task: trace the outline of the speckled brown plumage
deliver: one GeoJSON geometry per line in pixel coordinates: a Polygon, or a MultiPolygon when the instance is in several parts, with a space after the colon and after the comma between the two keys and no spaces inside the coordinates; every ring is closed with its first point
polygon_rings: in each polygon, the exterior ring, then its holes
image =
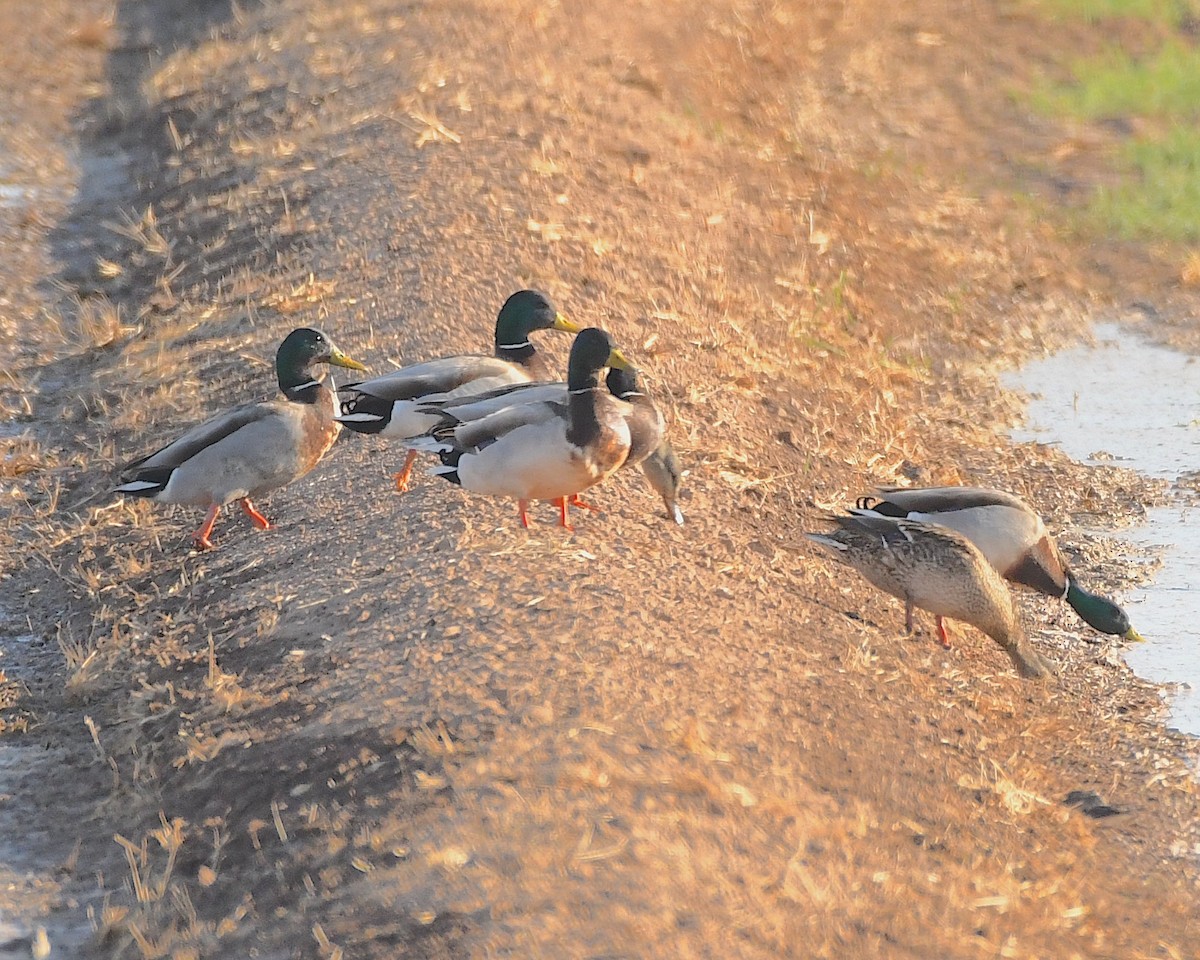
{"type": "Polygon", "coordinates": [[[880,516],[840,515],[832,518],[838,525],[837,531],[806,535],[830,551],[839,560],[857,570],[872,584],[916,607],[974,625],[995,640],[1007,652],[1022,676],[1037,678],[1051,676],[1054,668],[1032,648],[1020,623],[1013,599],[1003,580],[979,550],[964,536],[942,526],[880,516]]]}

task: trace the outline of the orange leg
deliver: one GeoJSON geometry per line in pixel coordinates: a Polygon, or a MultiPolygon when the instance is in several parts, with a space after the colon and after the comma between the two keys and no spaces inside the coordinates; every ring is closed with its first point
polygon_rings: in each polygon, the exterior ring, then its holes
{"type": "Polygon", "coordinates": [[[951,647],[943,617],[939,616],[936,619],[937,632],[942,646],[949,650],[951,647]]]}
{"type": "Polygon", "coordinates": [[[249,498],[243,498],[238,501],[243,511],[251,520],[256,527],[261,530],[267,530],[272,529],[272,526],[267,518],[257,511],[249,498]]]}
{"type": "Polygon", "coordinates": [[[522,526],[527,530],[530,526],[528,512],[529,500],[525,499],[519,499],[519,515],[522,526]]]}
{"type": "Polygon", "coordinates": [[[199,529],[191,535],[196,549],[212,549],[213,545],[209,539],[221,508],[220,504],[215,504],[210,507],[203,523],[199,529]]]}
{"type": "Polygon", "coordinates": [[[408,488],[414,463],[417,456],[417,451],[413,450],[409,450],[402,468],[395,476],[395,487],[397,492],[405,492],[408,488]]]}
{"type": "Polygon", "coordinates": [[[571,495],[570,501],[570,505],[576,507],[594,512],[598,512],[601,509],[583,500],[578,493],[571,495]]]}
{"type": "Polygon", "coordinates": [[[566,497],[562,497],[553,502],[558,504],[560,511],[560,525],[570,532],[574,532],[574,527],[570,524],[568,519],[570,500],[566,497]]]}

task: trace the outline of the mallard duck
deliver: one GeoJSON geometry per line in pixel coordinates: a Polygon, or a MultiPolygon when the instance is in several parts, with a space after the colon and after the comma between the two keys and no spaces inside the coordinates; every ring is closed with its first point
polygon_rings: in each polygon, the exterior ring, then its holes
{"type": "MultiPolygon", "coordinates": [[[[556,311],[547,295],[531,289],[512,294],[501,307],[495,324],[494,356],[472,355],[452,356],[413,364],[384,375],[345,386],[337,420],[354,432],[408,440],[424,433],[437,423],[436,418],[418,410],[421,402],[478,394],[504,385],[550,378],[544,360],[536,351],[529,337],[534,330],[552,329],[576,333],[581,329],[556,311]]],[[[400,471],[395,476],[396,489],[403,492],[408,487],[416,451],[410,450],[400,471]]]]}
{"type": "Polygon", "coordinates": [[[528,528],[528,501],[536,499],[558,502],[562,525],[567,528],[567,499],[606,478],[623,464],[629,454],[631,439],[623,402],[613,397],[599,382],[599,372],[606,366],[626,367],[629,363],[614,347],[607,332],[590,327],[578,333],[570,352],[566,397],[507,406],[479,419],[449,424],[427,436],[410,441],[417,449],[438,452],[443,464],[431,472],[474,492],[518,498],[521,524],[528,528]]]}
{"type": "Polygon", "coordinates": [[[682,525],[685,520],[676,500],[682,474],[672,446],[665,436],[666,425],[661,412],[647,393],[642,389],[636,369],[612,367],[606,377],[606,384],[611,394],[629,404],[625,414],[631,437],[630,453],[622,469],[640,465],[646,479],[663,500],[670,519],[682,525]]]}
{"type": "Polygon", "coordinates": [[[630,406],[624,415],[629,425],[631,439],[629,455],[624,466],[629,467],[638,465],[657,450],[665,435],[665,422],[661,413],[649,395],[642,390],[636,369],[611,367],[606,377],[606,385],[611,394],[630,406]]]}
{"type": "Polygon", "coordinates": [[[972,540],[1004,578],[1051,597],[1064,599],[1087,623],[1102,633],[1118,635],[1129,641],[1142,641],[1123,609],[1110,600],[1080,587],[1039,515],[1023,500],[1001,490],[953,486],[925,488],[881,487],[877,497],[859,498],[856,511],[936,523],[952,528],[972,540]]]}
{"type": "Polygon", "coordinates": [[[209,513],[192,538],[198,549],[211,549],[210,536],[221,508],[236,500],[257,528],[267,530],[271,523],[255,508],[251,498],[285,485],[309,472],[332,446],[341,428],[333,420],[335,394],[327,382],[314,377],[310,368],[320,362],[361,371],[367,368],[344,354],[325,333],[315,329],[301,328],[292,331],[277,348],[276,373],[285,399],[243,405],[205,421],[162,448],[126,466],[115,492],[153,499],[158,502],[206,507],[209,513]]]}
{"type": "Polygon", "coordinates": [[[1050,664],[1031,647],[1017,616],[1014,600],[1001,577],[979,549],[964,536],[942,525],[868,514],[852,514],[830,517],[839,527],[830,533],[806,533],[807,537],[830,551],[837,559],[859,571],[871,583],[906,603],[906,625],[911,633],[913,606],[928,610],[939,618],[949,617],[974,625],[1002,645],[1023,677],[1047,677],[1054,672],[1050,664]]]}
{"type": "MultiPolygon", "coordinates": [[[[649,396],[641,390],[636,369],[611,367],[605,380],[610,394],[625,402],[622,411],[630,428],[631,441],[629,454],[621,469],[640,465],[649,483],[664,501],[670,519],[681,525],[684,521],[677,500],[681,471],[673,448],[664,435],[665,425],[661,414],[649,396]]],[[[550,401],[565,402],[568,395],[566,382],[533,382],[506,386],[477,395],[422,404],[418,409],[423,413],[437,414],[441,419],[428,433],[435,435],[464,423],[476,421],[512,406],[550,401]]],[[[569,505],[592,509],[576,495],[568,500],[569,505]]]]}

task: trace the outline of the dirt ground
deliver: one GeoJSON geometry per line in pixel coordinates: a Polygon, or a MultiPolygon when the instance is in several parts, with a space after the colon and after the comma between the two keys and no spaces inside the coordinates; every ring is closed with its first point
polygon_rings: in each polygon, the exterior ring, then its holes
{"type": "MultiPolygon", "coordinates": [[[[1020,359],[1082,337],[1096,314],[1130,306],[1168,337],[1193,310],[1175,252],[1085,240],[1068,228],[1069,210],[1101,176],[1111,127],[1069,129],[1029,114],[1019,92],[1101,41],[1096,28],[1048,25],[1019,4],[630,0],[449,0],[445,3],[182,0],[7,0],[0,108],[0,181],[22,188],[0,197],[3,615],[0,770],[0,957],[259,958],[576,957],[1184,958],[1200,956],[1200,824],[1193,742],[1164,728],[1159,691],[1131,676],[1115,650],[1058,603],[1022,597],[1034,644],[1063,670],[1053,684],[1022,682],[995,643],[965,627],[946,652],[924,631],[904,638],[902,606],[803,545],[800,533],[877,482],[971,482],[1006,487],[1038,503],[1085,581],[1115,595],[1154,572],[1110,537],[1164,492],[1115,467],[1082,468],[1051,448],[1005,440],[1022,407],[994,378],[1020,359]],[[498,304],[525,285],[545,289],[574,321],[606,327],[646,371],[688,473],[677,529],[638,476],[619,476],[592,492],[602,510],[563,532],[546,505],[526,534],[509,503],[468,496],[429,477],[401,496],[389,484],[403,451],[378,439],[344,436],[323,465],[264,504],[279,529],[261,534],[229,511],[208,554],[189,550],[197,512],[111,499],[118,466],[221,407],[273,393],[273,350],[290,328],[318,324],[374,372],[441,354],[487,349],[498,304]],[[1120,815],[1094,819],[1063,801],[1074,790],[1094,791],[1120,815]]],[[[538,342],[561,367],[568,341],[548,332],[538,342]]]]}

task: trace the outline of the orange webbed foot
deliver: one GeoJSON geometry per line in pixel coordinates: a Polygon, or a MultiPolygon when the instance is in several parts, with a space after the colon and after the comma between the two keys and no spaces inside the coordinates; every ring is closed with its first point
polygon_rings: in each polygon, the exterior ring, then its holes
{"type": "Polygon", "coordinates": [[[395,474],[395,488],[398,493],[406,492],[409,487],[414,463],[418,452],[410,450],[407,455],[404,464],[399,472],[395,474]]]}
{"type": "Polygon", "coordinates": [[[600,508],[583,500],[578,493],[571,496],[569,500],[570,505],[579,508],[594,512],[599,512],[600,508]]]}
{"type": "Polygon", "coordinates": [[[564,496],[554,502],[559,506],[560,512],[560,526],[570,532],[574,533],[574,528],[569,521],[569,506],[573,501],[564,496]]]}
{"type": "Polygon", "coordinates": [[[273,526],[267,518],[257,510],[248,498],[244,498],[238,501],[243,511],[251,520],[255,527],[261,530],[268,530],[273,529],[273,526]]]}
{"type": "Polygon", "coordinates": [[[193,545],[198,550],[211,550],[213,546],[210,537],[221,508],[221,505],[214,505],[209,508],[204,521],[199,529],[192,534],[193,545]]]}

